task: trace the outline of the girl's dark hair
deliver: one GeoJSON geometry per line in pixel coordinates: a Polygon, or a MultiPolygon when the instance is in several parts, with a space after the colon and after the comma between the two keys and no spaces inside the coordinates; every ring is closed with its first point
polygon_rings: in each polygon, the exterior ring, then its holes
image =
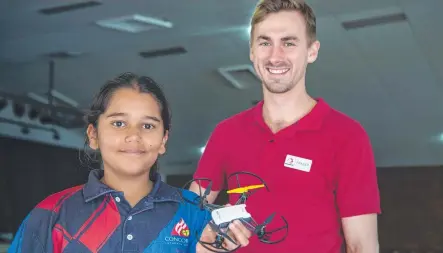
{"type": "MultiPolygon", "coordinates": [[[[163,122],[164,132],[170,131],[171,123],[171,115],[169,106],[166,98],[161,88],[152,78],[145,76],[137,76],[135,73],[127,72],[118,76],[112,80],[107,81],[101,88],[98,94],[94,98],[89,110],[85,115],[85,119],[87,126],[90,124],[97,128],[97,125],[99,116],[105,112],[108,106],[110,100],[116,91],[122,88],[131,88],[143,93],[151,94],[158,102],[161,112],[161,117],[163,122]]],[[[150,180],[155,180],[155,175],[158,170],[158,161],[156,161],[150,171],[150,180]]],[[[94,159],[86,152],[87,159],[97,161],[98,158],[94,159]]],[[[85,144],[86,148],[89,143],[88,138],[86,135],[85,144]]],[[[96,153],[95,155],[100,155],[96,153]]]]}

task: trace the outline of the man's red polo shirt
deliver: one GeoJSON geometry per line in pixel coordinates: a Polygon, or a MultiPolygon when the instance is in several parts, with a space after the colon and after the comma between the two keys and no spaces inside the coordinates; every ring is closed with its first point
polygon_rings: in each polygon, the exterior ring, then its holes
{"type": "MultiPolygon", "coordinates": [[[[259,253],[263,252],[294,253],[338,253],[343,245],[340,218],[372,213],[380,213],[380,203],[375,164],[370,141],[365,131],[358,122],[331,107],[321,98],[318,102],[310,113],[292,125],[274,134],[265,123],[262,116],[263,101],[252,108],[231,117],[218,124],[210,137],[195,174],[194,178],[211,178],[213,182],[213,190],[221,190],[226,184],[225,177],[235,172],[242,171],[252,172],[263,178],[269,188],[269,193],[264,189],[259,190],[249,198],[246,204],[248,212],[261,224],[273,211],[285,217],[289,225],[289,234],[285,241],[278,244],[269,245],[259,242],[256,237],[251,238],[250,244],[237,252],[259,253]]],[[[254,177],[241,175],[239,178],[241,186],[260,183],[254,177]]],[[[269,229],[275,228],[283,224],[277,215],[269,229]]],[[[229,189],[236,188],[235,179],[231,178],[227,184],[229,189]]],[[[230,195],[231,205],[239,196],[230,195]]]]}

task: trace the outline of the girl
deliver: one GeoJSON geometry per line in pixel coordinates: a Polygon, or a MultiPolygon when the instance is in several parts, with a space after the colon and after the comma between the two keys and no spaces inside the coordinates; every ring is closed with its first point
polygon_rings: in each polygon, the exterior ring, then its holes
{"type": "MultiPolygon", "coordinates": [[[[131,73],[125,73],[106,83],[95,98],[87,116],[87,145],[100,154],[104,169],[91,171],[86,184],[70,188],[50,196],[37,205],[24,220],[8,252],[13,253],[35,253],[64,252],[68,253],[123,252],[168,253],[207,252],[197,241],[214,242],[215,235],[207,226],[210,215],[192,205],[182,203],[177,189],[162,182],[157,171],[157,156],[165,154],[170,126],[170,112],[165,96],[157,84],[149,77],[139,77],[131,73]]],[[[242,246],[247,244],[250,233],[245,227],[237,224],[232,227],[233,235],[242,246]]],[[[228,243],[227,248],[232,249],[236,246],[228,243]]],[[[184,194],[194,194],[184,190],[184,194]]]]}

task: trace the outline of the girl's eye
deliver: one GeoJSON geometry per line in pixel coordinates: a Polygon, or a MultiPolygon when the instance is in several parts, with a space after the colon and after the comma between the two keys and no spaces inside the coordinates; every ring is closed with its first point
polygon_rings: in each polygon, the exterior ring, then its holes
{"type": "Polygon", "coordinates": [[[152,129],[155,127],[151,124],[144,124],[144,126],[142,126],[146,129],[152,129]]]}
{"type": "Polygon", "coordinates": [[[112,122],[112,125],[119,128],[124,126],[124,123],[121,121],[114,121],[116,122],[112,122]]]}

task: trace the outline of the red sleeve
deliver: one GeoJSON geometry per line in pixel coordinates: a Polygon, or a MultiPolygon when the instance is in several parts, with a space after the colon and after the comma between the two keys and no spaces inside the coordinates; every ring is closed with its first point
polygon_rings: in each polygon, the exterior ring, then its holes
{"type": "MultiPolygon", "coordinates": [[[[217,191],[221,190],[224,184],[225,160],[225,141],[226,139],[222,128],[220,124],[214,129],[212,134],[209,139],[201,158],[198,164],[196,171],[194,175],[194,179],[199,178],[209,178],[212,182],[212,190],[217,191]]],[[[206,188],[208,184],[208,181],[201,181],[202,187],[206,188]]]]}
{"type": "Polygon", "coordinates": [[[341,217],[347,217],[373,213],[381,213],[379,191],[376,172],[376,167],[373,152],[369,138],[364,129],[359,124],[358,127],[348,132],[347,139],[340,148],[336,157],[336,161],[338,168],[338,175],[336,195],[337,203],[339,211],[341,217]]]}

